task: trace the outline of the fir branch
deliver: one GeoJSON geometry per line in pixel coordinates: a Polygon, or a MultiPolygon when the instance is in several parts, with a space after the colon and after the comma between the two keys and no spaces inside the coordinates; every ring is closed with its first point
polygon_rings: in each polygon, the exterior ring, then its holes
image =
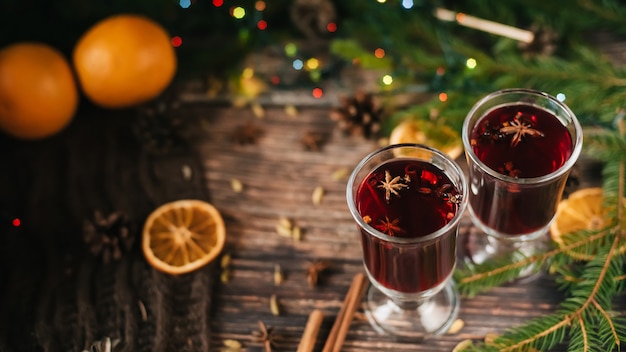
{"type": "MultiPolygon", "coordinates": [[[[502,258],[475,265],[470,265],[457,269],[454,274],[454,278],[457,283],[458,289],[461,294],[468,297],[472,297],[479,293],[485,292],[492,288],[513,280],[518,277],[521,270],[535,264],[542,263],[548,263],[560,254],[566,254],[560,257],[560,264],[565,265],[570,263],[574,259],[566,253],[576,249],[587,247],[604,239],[610,234],[609,230],[605,229],[589,235],[581,236],[578,241],[573,242],[565,246],[553,249],[544,253],[525,257],[520,260],[502,258]]],[[[597,247],[593,245],[589,251],[596,251],[597,247]]],[[[540,270],[539,265],[536,270],[540,270]]]]}

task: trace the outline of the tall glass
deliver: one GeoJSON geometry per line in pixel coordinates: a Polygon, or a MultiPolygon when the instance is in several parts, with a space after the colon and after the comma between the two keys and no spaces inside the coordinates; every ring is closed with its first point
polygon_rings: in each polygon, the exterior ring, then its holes
{"type": "Polygon", "coordinates": [[[365,270],[371,284],[367,292],[365,312],[371,324],[378,332],[392,335],[399,339],[419,340],[445,332],[458,314],[459,299],[451,279],[456,263],[456,248],[457,228],[467,203],[467,188],[464,174],[458,165],[443,153],[429,147],[413,144],[399,144],[380,149],[366,156],[358,165],[350,176],[347,187],[347,200],[350,211],[360,231],[365,270]]]}
{"type": "Polygon", "coordinates": [[[576,116],[564,103],[543,92],[527,89],[507,89],[491,93],[476,103],[465,119],[462,134],[469,170],[470,185],[469,204],[469,215],[480,232],[469,255],[476,264],[500,255],[531,255],[540,251],[548,229],[555,215],[569,172],[579,157],[582,147],[582,130],[576,116]]]}

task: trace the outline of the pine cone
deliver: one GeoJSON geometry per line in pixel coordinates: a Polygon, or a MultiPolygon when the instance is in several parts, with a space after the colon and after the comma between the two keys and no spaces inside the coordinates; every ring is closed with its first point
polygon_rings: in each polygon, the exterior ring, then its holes
{"type": "Polygon", "coordinates": [[[541,27],[537,25],[533,25],[530,30],[534,33],[534,40],[530,43],[519,42],[518,47],[522,50],[522,54],[526,57],[545,56],[551,56],[556,51],[558,42],[560,38],[559,34],[551,28],[541,27]]]}
{"type": "Polygon", "coordinates": [[[112,260],[117,260],[121,259],[123,252],[128,252],[131,248],[134,240],[130,234],[128,217],[120,212],[113,212],[105,218],[100,211],[96,211],[94,215],[93,221],[85,220],[83,228],[83,234],[85,243],[89,246],[90,252],[95,256],[100,256],[106,265],[112,260]]]}
{"type": "Polygon", "coordinates": [[[376,137],[381,128],[381,121],[382,109],[375,98],[370,94],[362,92],[357,92],[353,97],[341,97],[341,107],[333,109],[330,113],[331,119],[337,122],[338,127],[347,135],[360,135],[366,138],[376,137]]]}

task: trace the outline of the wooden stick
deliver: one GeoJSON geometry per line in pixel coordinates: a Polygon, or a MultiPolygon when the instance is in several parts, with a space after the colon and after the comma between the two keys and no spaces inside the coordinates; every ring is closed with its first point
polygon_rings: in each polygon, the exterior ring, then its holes
{"type": "Polygon", "coordinates": [[[534,33],[530,31],[492,21],[487,20],[464,14],[465,13],[451,11],[443,8],[437,8],[434,16],[443,21],[455,21],[459,24],[471,28],[502,36],[506,37],[526,43],[532,43],[534,40],[534,33]]]}
{"type": "Polygon", "coordinates": [[[323,352],[338,352],[343,344],[353,318],[355,310],[360,302],[363,291],[366,282],[364,273],[355,274],[351,285],[344,299],[343,303],[332,327],[323,350],[323,352]]]}
{"type": "Polygon", "coordinates": [[[297,350],[297,352],[308,352],[313,351],[317,337],[319,331],[324,317],[322,311],[317,308],[310,313],[303,335],[297,350]]]}

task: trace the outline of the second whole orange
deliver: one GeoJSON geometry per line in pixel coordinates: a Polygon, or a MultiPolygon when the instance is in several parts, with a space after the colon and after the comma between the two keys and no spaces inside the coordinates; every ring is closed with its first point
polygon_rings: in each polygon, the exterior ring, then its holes
{"type": "Polygon", "coordinates": [[[160,24],[145,16],[130,14],[120,14],[103,19],[87,30],[78,41],[73,51],[73,63],[83,92],[94,104],[106,108],[124,108],[144,103],[160,95],[170,84],[175,74],[177,63],[176,54],[167,32],[160,24]]]}

